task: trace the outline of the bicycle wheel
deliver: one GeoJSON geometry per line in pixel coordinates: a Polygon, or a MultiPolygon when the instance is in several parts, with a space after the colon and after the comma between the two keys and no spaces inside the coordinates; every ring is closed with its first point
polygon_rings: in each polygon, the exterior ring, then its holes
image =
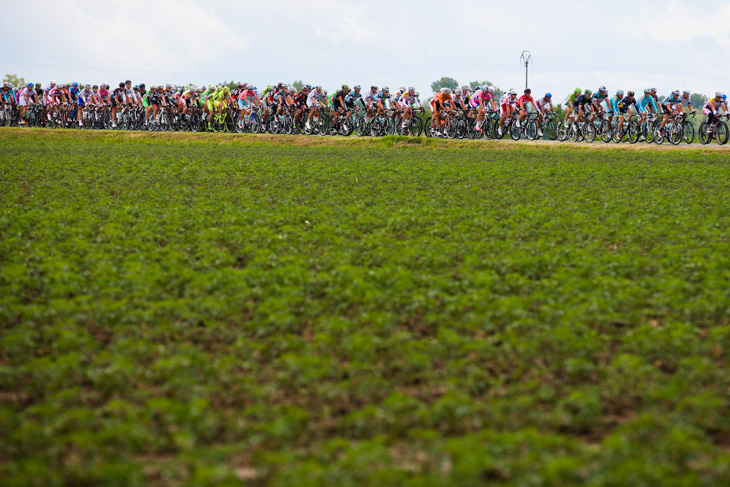
{"type": "Polygon", "coordinates": [[[539,138],[538,134],[538,130],[537,123],[533,118],[527,122],[526,131],[526,139],[534,141],[539,138]]]}
{"type": "Polygon", "coordinates": [[[708,133],[707,123],[706,122],[702,122],[699,127],[699,139],[702,144],[707,144],[710,142],[712,133],[708,133]]]}
{"type": "Polygon", "coordinates": [[[666,133],[664,129],[658,126],[656,126],[653,131],[652,133],[653,137],[653,142],[658,145],[660,145],[664,143],[666,133]]]}
{"type": "Polygon", "coordinates": [[[410,123],[410,132],[412,136],[416,137],[420,137],[423,131],[423,123],[421,119],[414,115],[413,114],[410,123]]]}
{"type": "Polygon", "coordinates": [[[591,143],[595,140],[596,136],[596,129],[595,125],[593,121],[590,121],[583,124],[583,133],[586,141],[591,143]]]}
{"type": "Polygon", "coordinates": [[[354,129],[352,117],[348,120],[344,120],[340,125],[340,132],[339,130],[340,135],[347,137],[351,135],[352,134],[354,129]]]}
{"type": "Polygon", "coordinates": [[[669,141],[672,145],[678,145],[682,140],[683,129],[682,129],[681,125],[675,122],[669,122],[665,128],[667,137],[669,141]]]}
{"type": "Polygon", "coordinates": [[[558,123],[556,132],[557,140],[558,140],[562,142],[566,141],[568,138],[568,127],[564,120],[562,120],[558,123]]]}
{"type": "Polygon", "coordinates": [[[628,130],[628,139],[631,144],[635,144],[638,140],[641,132],[641,130],[637,122],[634,121],[630,123],[628,130]]]}
{"type": "Polygon", "coordinates": [[[522,134],[521,132],[522,132],[521,126],[518,126],[519,121],[513,120],[510,124],[508,128],[509,133],[511,138],[516,141],[520,139],[522,134]]]}
{"type": "Polygon", "coordinates": [[[432,118],[428,116],[424,124],[424,129],[426,137],[430,138],[433,137],[432,126],[432,118]]]}
{"type": "Polygon", "coordinates": [[[689,144],[693,143],[695,136],[695,130],[693,125],[689,122],[685,121],[682,125],[682,137],[685,142],[689,144]]]}
{"type": "Polygon", "coordinates": [[[544,122],[543,132],[548,140],[556,140],[558,136],[557,127],[555,120],[549,119],[544,122]]]}
{"type": "Polygon", "coordinates": [[[603,120],[600,125],[599,129],[599,133],[601,140],[605,143],[609,143],[612,139],[612,131],[611,126],[608,120],[603,120]]]}
{"type": "Polygon", "coordinates": [[[367,124],[365,120],[362,116],[357,116],[354,121],[355,132],[357,136],[361,137],[366,135],[367,131],[367,124]]]}
{"type": "Polygon", "coordinates": [[[720,145],[724,145],[728,142],[728,138],[730,134],[728,132],[728,126],[726,122],[720,122],[716,125],[715,134],[715,138],[719,146],[720,145]]]}

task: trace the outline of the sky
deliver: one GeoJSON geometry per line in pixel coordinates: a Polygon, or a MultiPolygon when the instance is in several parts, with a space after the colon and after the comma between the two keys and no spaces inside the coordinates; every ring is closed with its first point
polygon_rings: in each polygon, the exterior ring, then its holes
{"type": "Polygon", "coordinates": [[[24,1],[0,0],[5,18],[28,21],[5,22],[0,32],[0,75],[12,73],[45,85],[48,81],[116,84],[129,78],[136,84],[204,84],[233,80],[253,83],[260,88],[269,83],[301,81],[333,90],[341,85],[414,86],[422,93],[430,93],[430,83],[446,75],[462,83],[487,80],[502,89],[525,89],[525,65],[519,61],[523,50],[530,50],[529,85],[537,93],[548,91],[561,98],[576,87],[595,89],[603,84],[611,91],[656,87],[662,96],[677,88],[706,94],[730,90],[730,68],[725,61],[730,50],[730,1],[707,0],[697,3],[687,0],[555,0],[523,0],[519,2],[458,0],[446,2],[419,1],[283,0],[273,1],[126,0],[122,2],[56,1],[34,0],[31,13],[24,1]]]}

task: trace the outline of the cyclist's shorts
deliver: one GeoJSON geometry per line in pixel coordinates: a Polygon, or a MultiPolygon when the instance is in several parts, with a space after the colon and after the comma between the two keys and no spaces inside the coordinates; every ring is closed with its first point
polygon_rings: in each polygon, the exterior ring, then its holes
{"type": "Polygon", "coordinates": [[[244,109],[248,108],[248,105],[246,101],[241,99],[238,99],[238,105],[239,109],[244,109]]]}

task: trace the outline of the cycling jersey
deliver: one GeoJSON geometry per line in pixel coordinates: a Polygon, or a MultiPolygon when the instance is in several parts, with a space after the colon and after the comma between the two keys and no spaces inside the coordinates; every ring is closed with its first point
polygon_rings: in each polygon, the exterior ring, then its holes
{"type": "Polygon", "coordinates": [[[378,92],[374,92],[370,89],[363,97],[363,102],[366,104],[373,102],[378,94],[378,92]]]}
{"type": "Polygon", "coordinates": [[[681,103],[681,98],[680,96],[676,96],[670,95],[669,97],[665,98],[665,99],[662,104],[663,105],[667,105],[667,104],[671,105],[675,105],[679,103],[681,103]]]}
{"type": "Polygon", "coordinates": [[[399,102],[400,106],[405,107],[410,107],[416,104],[420,106],[420,104],[414,94],[406,93],[400,97],[399,102]]]}
{"type": "Polygon", "coordinates": [[[382,91],[380,91],[375,95],[374,100],[376,102],[382,102],[385,106],[385,101],[390,99],[391,97],[390,93],[386,93],[382,91]]]}
{"type": "Polygon", "coordinates": [[[726,102],[720,98],[713,98],[715,97],[711,98],[706,102],[705,106],[714,110],[718,110],[719,108],[723,106],[727,107],[726,102]]]}
{"type": "Polygon", "coordinates": [[[323,91],[319,92],[317,89],[313,89],[309,94],[307,98],[307,106],[311,108],[315,106],[317,103],[315,102],[320,102],[321,104],[321,100],[326,97],[325,96],[323,91]]]}
{"type": "Polygon", "coordinates": [[[646,96],[642,97],[640,101],[637,103],[637,107],[641,112],[645,112],[649,110],[647,110],[647,106],[650,105],[652,106],[654,111],[656,112],[657,111],[657,107],[653,96],[649,95],[651,96],[646,96]]]}
{"type": "Polygon", "coordinates": [[[617,106],[619,113],[624,114],[628,111],[632,104],[638,108],[637,100],[633,97],[625,96],[624,98],[617,102],[616,106],[617,106]]]}
{"type": "Polygon", "coordinates": [[[599,107],[604,101],[608,100],[609,96],[608,94],[604,95],[600,95],[600,92],[597,92],[592,95],[591,99],[591,103],[594,101],[598,102],[599,107]]]}
{"type": "Polygon", "coordinates": [[[87,90],[84,90],[79,93],[78,100],[78,104],[79,106],[83,106],[86,104],[91,102],[91,98],[93,94],[91,90],[85,91],[87,90]]]}
{"type": "Polygon", "coordinates": [[[541,111],[548,108],[552,108],[553,107],[551,98],[550,98],[543,97],[538,100],[537,101],[537,105],[538,107],[541,111]]]}
{"type": "Polygon", "coordinates": [[[614,97],[610,99],[610,107],[612,111],[616,112],[620,111],[618,109],[618,104],[623,100],[617,96],[614,97]]]}
{"type": "Polygon", "coordinates": [[[345,102],[347,106],[351,108],[355,106],[357,101],[363,98],[361,93],[356,93],[352,90],[345,98],[345,102]]]}
{"type": "Polygon", "coordinates": [[[470,104],[472,108],[477,108],[480,104],[480,100],[485,107],[492,99],[492,95],[490,93],[483,90],[478,90],[472,94],[470,98],[470,104]]]}
{"type": "Polygon", "coordinates": [[[518,105],[522,106],[524,105],[528,105],[534,101],[531,95],[525,94],[518,99],[518,105]]]}

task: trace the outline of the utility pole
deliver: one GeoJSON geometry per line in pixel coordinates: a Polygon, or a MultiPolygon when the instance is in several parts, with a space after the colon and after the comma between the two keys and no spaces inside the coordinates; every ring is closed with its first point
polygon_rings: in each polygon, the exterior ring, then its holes
{"type": "Polygon", "coordinates": [[[525,66],[526,73],[525,82],[525,89],[529,88],[528,87],[528,64],[532,62],[532,58],[529,50],[523,50],[523,51],[520,58],[520,63],[524,62],[525,66]]]}

